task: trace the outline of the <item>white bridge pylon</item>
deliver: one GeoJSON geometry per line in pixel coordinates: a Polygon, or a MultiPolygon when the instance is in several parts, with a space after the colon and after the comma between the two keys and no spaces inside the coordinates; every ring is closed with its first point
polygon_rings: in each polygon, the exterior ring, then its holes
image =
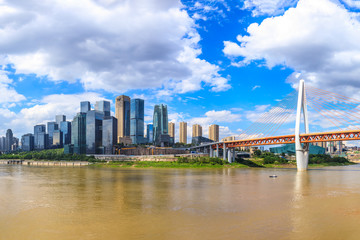
{"type": "Polygon", "coordinates": [[[300,80],[299,84],[298,97],[297,112],[296,116],[295,133],[295,144],[296,156],[297,170],[300,171],[306,171],[308,167],[309,153],[309,143],[305,143],[302,145],[300,141],[300,131],[301,117],[303,116],[304,123],[305,127],[305,133],[308,134],[309,132],[308,114],[305,90],[305,84],[304,80],[300,80]]]}

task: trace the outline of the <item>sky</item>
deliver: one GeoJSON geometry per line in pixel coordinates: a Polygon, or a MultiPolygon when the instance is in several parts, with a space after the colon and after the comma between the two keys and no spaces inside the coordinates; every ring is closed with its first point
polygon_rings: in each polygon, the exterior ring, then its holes
{"type": "Polygon", "coordinates": [[[79,102],[89,100],[93,105],[99,100],[111,100],[113,112],[115,97],[122,94],[145,100],[145,122],[151,124],[154,104],[168,104],[169,120],[176,123],[176,141],[180,121],[188,121],[188,138],[191,138],[191,124],[203,125],[203,135],[207,137],[209,124],[218,124],[220,128],[220,138],[239,134],[246,129],[263,113],[294,90],[300,79],[304,79],[307,85],[356,98],[360,89],[360,0],[354,0],[138,0],[46,0],[42,1],[28,0],[0,0],[0,137],[11,127],[16,137],[33,132],[33,125],[54,121],[55,115],[64,114],[70,121],[79,110],[79,102]]]}

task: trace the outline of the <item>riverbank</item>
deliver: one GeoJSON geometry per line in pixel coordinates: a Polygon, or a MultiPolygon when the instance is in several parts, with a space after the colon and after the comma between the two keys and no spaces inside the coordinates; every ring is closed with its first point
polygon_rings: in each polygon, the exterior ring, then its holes
{"type": "Polygon", "coordinates": [[[90,162],[86,161],[72,161],[60,160],[56,161],[44,160],[38,161],[40,160],[32,160],[14,159],[10,159],[6,160],[0,160],[0,164],[3,165],[18,165],[37,166],[55,166],[74,167],[87,166],[91,164],[90,162]]]}

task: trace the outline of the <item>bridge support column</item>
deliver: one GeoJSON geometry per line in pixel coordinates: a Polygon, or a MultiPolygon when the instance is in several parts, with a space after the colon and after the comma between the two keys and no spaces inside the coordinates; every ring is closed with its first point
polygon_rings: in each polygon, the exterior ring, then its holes
{"type": "Polygon", "coordinates": [[[295,131],[295,146],[296,154],[297,170],[300,171],[306,171],[308,167],[309,151],[309,143],[305,143],[303,147],[300,140],[300,133],[301,113],[303,112],[304,123],[305,127],[305,133],[309,133],[308,116],[306,98],[305,89],[305,85],[304,80],[300,80],[299,86],[297,110],[296,120],[295,131]]]}
{"type": "Polygon", "coordinates": [[[232,162],[235,162],[235,148],[233,148],[232,151],[232,162]]]}
{"type": "Polygon", "coordinates": [[[211,157],[212,159],[213,155],[213,150],[211,145],[209,148],[209,157],[211,157]]]}
{"type": "Polygon", "coordinates": [[[223,160],[226,160],[226,155],[227,151],[225,143],[223,143],[223,160]]]}
{"type": "Polygon", "coordinates": [[[232,163],[232,149],[229,148],[227,151],[228,158],[228,162],[231,163],[232,163]]]}
{"type": "Polygon", "coordinates": [[[216,144],[216,156],[218,159],[219,155],[219,146],[220,145],[216,144]]]}

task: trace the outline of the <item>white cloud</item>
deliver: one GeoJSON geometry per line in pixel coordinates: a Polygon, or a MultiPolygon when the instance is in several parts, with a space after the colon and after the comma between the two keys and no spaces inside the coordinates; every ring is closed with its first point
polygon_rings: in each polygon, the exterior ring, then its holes
{"type": "Polygon", "coordinates": [[[262,87],[259,85],[255,85],[252,89],[252,91],[257,90],[255,89],[262,87]]]}
{"type": "MultiPolygon", "coordinates": [[[[13,82],[7,75],[5,71],[1,70],[0,71],[0,103],[1,105],[5,105],[11,103],[17,103],[26,99],[24,96],[18,93],[17,92],[13,87],[13,82]]],[[[15,105],[11,104],[9,105],[5,106],[7,107],[10,107],[15,105]]]]}
{"type": "Polygon", "coordinates": [[[244,3],[243,8],[252,11],[252,15],[254,16],[267,15],[271,15],[271,16],[280,14],[284,12],[287,7],[294,6],[297,2],[299,0],[244,0],[244,3]]]}
{"type": "Polygon", "coordinates": [[[121,1],[87,0],[68,1],[58,0],[34,1],[36,0],[20,1],[4,0],[0,7],[0,52],[1,64],[12,63],[17,73],[29,74],[34,73],[39,76],[47,76],[50,80],[75,82],[79,80],[87,90],[103,89],[110,92],[123,92],[129,89],[161,88],[164,86],[173,92],[186,92],[199,90],[205,85],[210,87],[212,91],[223,91],[229,89],[228,79],[221,77],[219,67],[199,58],[201,51],[199,44],[200,37],[196,30],[196,24],[183,8],[181,2],[177,0],[143,0],[121,1]]]}
{"type": "Polygon", "coordinates": [[[200,117],[192,118],[190,121],[191,124],[199,124],[203,126],[207,126],[213,124],[226,122],[227,123],[237,122],[241,120],[241,115],[239,114],[235,114],[230,111],[226,110],[218,111],[212,110],[207,112],[206,112],[204,117],[200,117]]]}
{"type": "Polygon", "coordinates": [[[225,41],[224,53],[231,58],[240,60],[241,65],[245,65],[253,61],[265,61],[266,65],[271,68],[277,65],[283,65],[295,70],[295,73],[289,77],[288,81],[294,83],[301,79],[306,79],[307,83],[313,85],[349,95],[354,95],[359,91],[360,85],[359,77],[360,75],[360,24],[357,18],[357,14],[352,13],[347,10],[340,4],[335,1],[325,0],[300,0],[295,8],[291,8],[285,12],[283,16],[268,18],[259,24],[255,23],[251,24],[247,29],[248,34],[237,36],[238,43],[225,41]]]}

